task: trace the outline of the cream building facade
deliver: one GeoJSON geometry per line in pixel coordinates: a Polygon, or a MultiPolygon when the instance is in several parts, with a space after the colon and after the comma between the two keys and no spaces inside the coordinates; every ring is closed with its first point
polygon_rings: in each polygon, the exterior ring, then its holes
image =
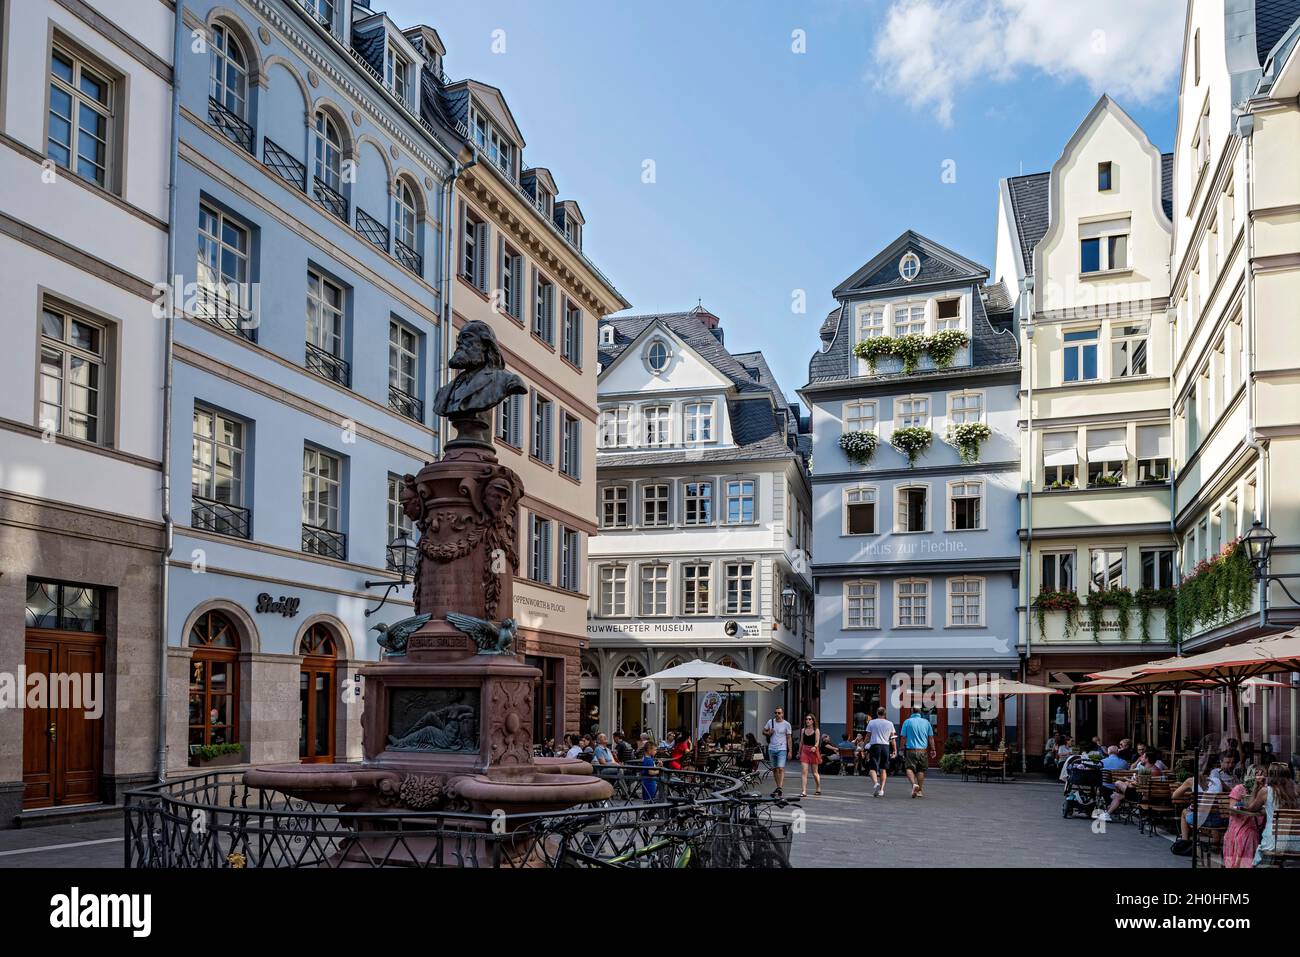
{"type": "MultiPolygon", "coordinates": [[[[1172,317],[1174,327],[1172,380],[1175,487],[1174,517],[1183,575],[1194,576],[1201,563],[1216,560],[1258,521],[1277,535],[1270,570],[1277,575],[1300,572],[1300,489],[1293,478],[1300,472],[1300,337],[1297,333],[1300,267],[1300,5],[1293,0],[1255,0],[1246,3],[1196,0],[1188,4],[1173,181],[1172,317]]],[[[1246,607],[1221,609],[1193,622],[1183,637],[1183,651],[1196,652],[1295,626],[1300,610],[1276,583],[1268,590],[1268,625],[1261,624],[1258,592],[1246,607]]],[[[1269,743],[1279,755],[1295,751],[1295,690],[1264,689],[1242,710],[1238,738],[1269,743]]],[[[1227,702],[1218,694],[1201,715],[1207,731],[1223,731],[1231,725],[1227,702]]]]}
{"type": "MultiPolygon", "coordinates": [[[[1175,555],[1170,520],[1169,324],[1167,317],[1171,225],[1167,203],[1169,162],[1118,104],[1104,95],[1078,128],[1050,172],[1011,178],[1001,183],[997,275],[1009,290],[1021,290],[1017,310],[1022,345],[1020,650],[1027,681],[1065,690],[1090,673],[1161,656],[1165,647],[1165,611],[1175,580],[1175,555]],[[1119,606],[1135,602],[1124,628],[1119,606]]],[[[1124,701],[1059,695],[1027,703],[1027,751],[1036,753],[1049,733],[1064,731],[1085,740],[1095,734],[1116,740],[1130,719],[1124,701]]]]}
{"type": "Polygon", "coordinates": [[[500,461],[519,473],[526,489],[518,525],[521,566],[515,582],[515,613],[526,659],[544,672],[536,700],[536,734],[541,741],[577,729],[580,655],[586,640],[586,560],[588,539],[596,532],[597,325],[602,317],[630,305],[583,252],[584,219],[576,200],[560,198],[550,170],[523,164],[524,138],[500,90],[472,79],[447,85],[442,98],[452,122],[465,125],[476,156],[459,175],[452,231],[452,335],[468,321],[484,321],[494,329],[509,369],[525,379],[528,395],[510,397],[497,412],[495,440],[500,461]]]}

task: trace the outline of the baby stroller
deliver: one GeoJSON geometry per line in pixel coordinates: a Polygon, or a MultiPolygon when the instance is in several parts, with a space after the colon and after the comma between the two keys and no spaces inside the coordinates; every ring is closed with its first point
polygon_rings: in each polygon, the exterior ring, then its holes
{"type": "Polygon", "coordinates": [[[1066,759],[1063,775],[1065,780],[1062,816],[1069,819],[1077,812],[1089,819],[1092,815],[1094,810],[1104,805],[1102,779],[1102,768],[1100,764],[1087,761],[1082,755],[1073,755],[1066,759]]]}

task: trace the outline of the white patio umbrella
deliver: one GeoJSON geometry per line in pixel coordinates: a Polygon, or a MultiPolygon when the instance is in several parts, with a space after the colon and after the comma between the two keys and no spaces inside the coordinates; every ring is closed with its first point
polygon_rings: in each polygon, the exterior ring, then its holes
{"type": "Polygon", "coordinates": [[[692,690],[698,694],[701,690],[738,691],[772,691],[785,683],[786,679],[757,674],[698,659],[690,661],[648,676],[641,681],[643,688],[653,685],[657,690],[666,687],[678,690],[692,690]]]}

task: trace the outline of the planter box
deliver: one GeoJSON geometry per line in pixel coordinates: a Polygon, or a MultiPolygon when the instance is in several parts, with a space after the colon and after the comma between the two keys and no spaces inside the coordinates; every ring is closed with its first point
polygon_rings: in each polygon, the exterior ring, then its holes
{"type": "Polygon", "coordinates": [[[225,754],[210,759],[196,758],[192,759],[192,766],[200,768],[228,767],[243,764],[243,751],[239,751],[225,754]]]}

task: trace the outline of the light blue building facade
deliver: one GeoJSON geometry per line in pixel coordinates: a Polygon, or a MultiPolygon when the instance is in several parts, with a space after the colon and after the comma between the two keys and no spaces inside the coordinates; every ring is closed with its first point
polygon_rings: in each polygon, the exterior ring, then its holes
{"type": "Polygon", "coordinates": [[[179,70],[180,106],[173,290],[176,310],[170,430],[174,541],[168,587],[169,767],[174,771],[201,762],[198,746],[239,743],[243,762],[358,758],[360,702],[350,681],[360,664],[377,656],[372,625],[412,614],[410,587],[400,589],[377,614],[366,616],[382,594],[364,583],[398,579],[402,557],[387,546],[409,528],[396,505],[396,481],[438,455],[440,424],[429,410],[445,351],[444,325],[446,212],[455,158],[463,142],[440,112],[443,46],[431,27],[401,28],[363,2],[318,0],[188,0],[182,12],[193,43],[179,70]]]}
{"type": "Polygon", "coordinates": [[[810,360],[809,382],[800,393],[811,408],[813,437],[813,572],[816,591],[813,665],[820,674],[820,726],[832,735],[859,733],[882,704],[899,723],[913,708],[926,711],[941,741],[997,745],[1015,738],[1015,715],[972,708],[936,693],[918,700],[912,694],[995,675],[1016,675],[1019,453],[1019,366],[1009,298],[1001,285],[987,286],[987,269],[910,230],[833,290],[838,303],[821,328],[822,349],[810,360]],[[904,371],[902,354],[908,344],[920,347],[915,368],[904,371]],[[856,346],[874,338],[875,364],[859,357],[856,346]],[[913,463],[898,447],[915,442],[913,463]],[[963,436],[969,444],[964,460],[959,450],[963,436]]]}

